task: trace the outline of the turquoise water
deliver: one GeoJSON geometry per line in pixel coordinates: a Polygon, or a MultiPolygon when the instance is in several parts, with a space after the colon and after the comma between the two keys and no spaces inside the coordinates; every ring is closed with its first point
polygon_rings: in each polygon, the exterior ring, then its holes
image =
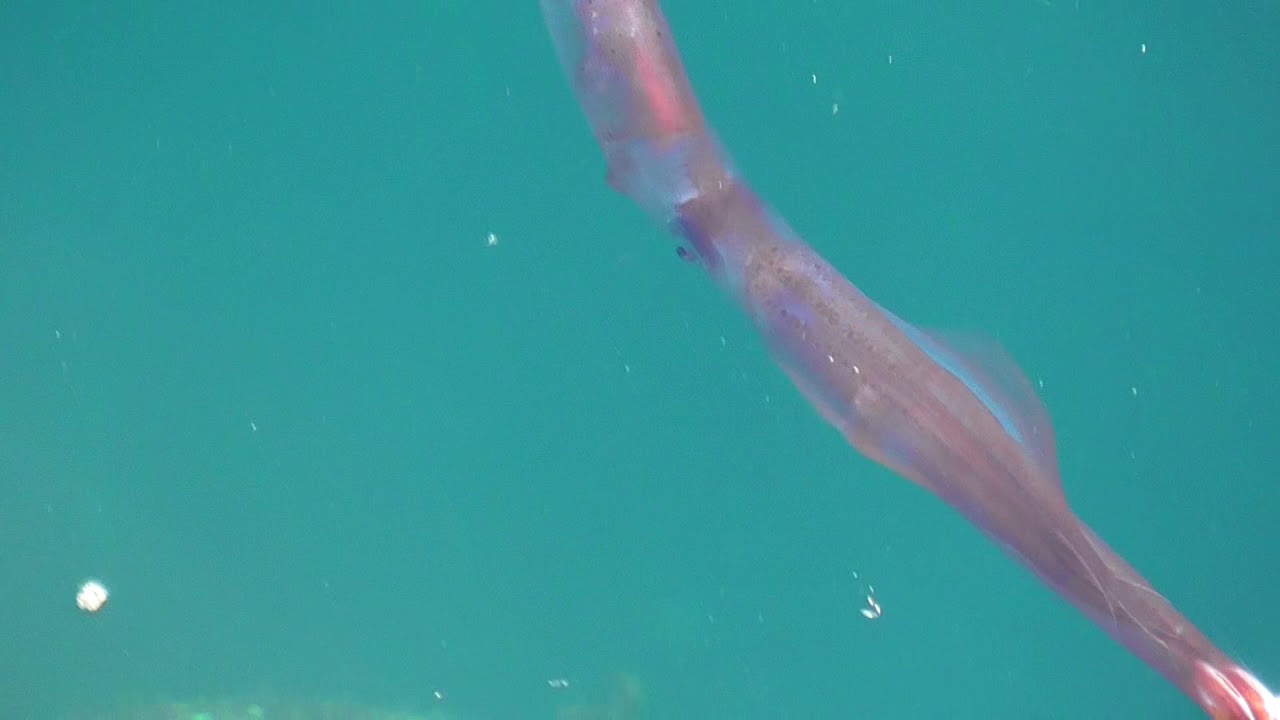
{"type": "MultiPolygon", "coordinates": [[[[643,689],[644,718],[1196,718],[1196,709],[938,502],[854,453],[788,386],[734,307],[673,252],[673,244],[602,182],[603,164],[554,61],[535,3],[440,2],[329,6],[284,3],[232,8],[213,3],[9,3],[0,12],[0,718],[63,718],[153,698],[276,696],[337,699],[473,718],[553,718],[566,707],[643,689]],[[90,617],[74,609],[75,587],[92,575],[114,592],[105,611],[90,617]],[[862,617],[870,585],[884,616],[862,617]]],[[[1036,382],[1055,423],[1065,487],[1078,511],[1212,638],[1274,684],[1280,681],[1277,483],[1280,383],[1274,373],[1279,305],[1280,7],[1272,2],[1196,6],[1063,0],[989,3],[752,3],[670,3],[669,16],[706,110],[747,175],[806,238],[873,298],[919,325],[980,331],[1000,339],[1036,382]]]]}

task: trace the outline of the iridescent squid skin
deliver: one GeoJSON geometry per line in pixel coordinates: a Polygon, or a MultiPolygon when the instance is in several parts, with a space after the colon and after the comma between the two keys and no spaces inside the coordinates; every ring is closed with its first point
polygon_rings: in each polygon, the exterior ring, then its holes
{"type": "Polygon", "coordinates": [[[698,263],[751,317],[776,360],[825,419],[859,451],[940,497],[1114,638],[1172,682],[1216,720],[1280,720],[1280,700],[1245,669],[1219,650],[1125,561],[1083,523],[1067,504],[1059,478],[1053,433],[1048,416],[1018,367],[994,344],[937,336],[908,324],[872,301],[810,247],[745,184],[705,121],[657,0],[540,0],[560,62],[608,162],[608,181],[681,239],[681,255],[698,263]]]}

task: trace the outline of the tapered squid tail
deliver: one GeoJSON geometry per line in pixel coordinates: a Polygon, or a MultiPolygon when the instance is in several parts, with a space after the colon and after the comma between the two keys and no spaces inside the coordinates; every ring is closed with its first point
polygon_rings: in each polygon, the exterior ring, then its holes
{"type": "Polygon", "coordinates": [[[1247,670],[1233,663],[1221,669],[1199,660],[1194,667],[1194,681],[1197,701],[1213,720],[1280,720],[1280,699],[1247,670]]]}

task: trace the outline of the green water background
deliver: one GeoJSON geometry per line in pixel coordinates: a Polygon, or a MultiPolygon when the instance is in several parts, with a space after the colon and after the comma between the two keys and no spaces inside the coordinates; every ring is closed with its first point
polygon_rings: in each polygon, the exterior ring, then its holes
{"type": "MultiPolygon", "coordinates": [[[[0,11],[0,718],[57,718],[140,698],[278,694],[452,711],[465,718],[551,718],[557,706],[608,695],[622,673],[644,684],[647,718],[1196,718],[1180,694],[1018,568],[948,508],[854,453],[789,387],[734,306],[674,254],[672,242],[602,182],[603,164],[557,67],[535,3],[437,1],[412,3],[10,2],[0,11]],[[78,614],[71,597],[87,576],[103,577],[115,594],[99,616],[78,614]],[[885,614],[872,622],[859,614],[870,584],[885,614]]],[[[1273,2],[669,2],[668,13],[706,110],[746,174],[814,246],[879,302],[920,325],[979,331],[1000,339],[1037,384],[1055,423],[1065,486],[1076,510],[1226,650],[1280,682],[1277,318],[1280,257],[1280,6],[1273,2]]]]}

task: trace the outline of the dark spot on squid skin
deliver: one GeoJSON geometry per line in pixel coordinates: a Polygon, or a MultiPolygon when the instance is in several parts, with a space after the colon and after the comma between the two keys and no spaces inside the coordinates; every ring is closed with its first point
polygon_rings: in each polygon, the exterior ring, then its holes
{"type": "Polygon", "coordinates": [[[696,258],[690,250],[684,246],[676,246],[676,255],[683,261],[692,263],[696,262],[696,258]]]}

